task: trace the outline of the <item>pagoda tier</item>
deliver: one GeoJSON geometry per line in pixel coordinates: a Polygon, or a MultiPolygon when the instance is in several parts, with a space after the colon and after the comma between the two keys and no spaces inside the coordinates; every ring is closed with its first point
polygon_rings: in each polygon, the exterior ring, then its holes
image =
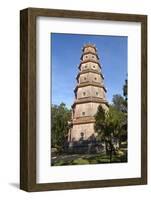
{"type": "Polygon", "coordinates": [[[92,69],[84,69],[84,70],[79,72],[76,78],[78,83],[79,76],[83,74],[86,74],[91,72],[94,73],[101,75],[101,78],[104,79],[104,77],[102,73],[98,72],[98,70],[92,69]]]}
{"type": "MultiPolygon", "coordinates": [[[[81,66],[82,64],[83,68],[87,69],[88,67],[87,63],[91,64],[92,65],[95,64],[101,68],[101,66],[98,60],[93,58],[93,60],[89,55],[89,57],[83,60],[81,60],[81,61],[78,68],[80,69],[78,70],[81,70],[81,66]],[[86,65],[83,65],[84,64],[86,65]]],[[[95,69],[95,67],[92,68],[95,69]]],[[[84,56],[83,58],[85,58],[84,56]]],[[[94,66],[95,66],[96,65],[94,65],[94,66]]],[[[90,68],[90,67],[89,66],[89,68],[90,68]]]]}
{"type": "Polygon", "coordinates": [[[106,93],[107,91],[104,85],[104,77],[102,73],[102,69],[101,65],[99,61],[99,57],[97,53],[97,50],[95,46],[91,44],[88,44],[84,46],[82,50],[83,52],[81,56],[81,61],[79,67],[79,72],[76,78],[77,80],[77,85],[74,90],[75,96],[75,100],[72,106],[72,122],[73,126],[71,131],[70,132],[70,139],[79,140],[82,134],[85,137],[83,138],[88,139],[92,134],[95,135],[98,133],[95,133],[94,128],[95,119],[94,117],[97,111],[99,105],[101,104],[104,109],[108,109],[108,103],[106,99],[106,93]]]}

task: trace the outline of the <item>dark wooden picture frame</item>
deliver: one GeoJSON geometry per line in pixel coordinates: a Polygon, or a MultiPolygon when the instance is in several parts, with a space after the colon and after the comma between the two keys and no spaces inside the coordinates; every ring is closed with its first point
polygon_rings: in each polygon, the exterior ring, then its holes
{"type": "MultiPolygon", "coordinates": [[[[110,13],[97,12],[77,11],[47,9],[33,8],[28,8],[20,11],[20,17],[20,188],[26,191],[38,191],[55,190],[70,189],[93,188],[115,186],[136,185],[140,185],[147,184],[147,16],[145,15],[126,14],[110,13]],[[37,184],[36,181],[36,19],[38,16],[53,17],[70,18],[96,20],[102,20],[136,22],[141,22],[141,178],[114,179],[110,180],[92,180],[86,181],[70,182],[48,183],[43,183],[37,184]]],[[[135,121],[134,124],[135,127],[135,121]]]]}

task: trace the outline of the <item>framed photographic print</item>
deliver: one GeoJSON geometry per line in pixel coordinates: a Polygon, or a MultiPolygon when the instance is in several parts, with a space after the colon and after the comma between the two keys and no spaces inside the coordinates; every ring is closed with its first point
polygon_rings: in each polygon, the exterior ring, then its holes
{"type": "Polygon", "coordinates": [[[147,184],[147,15],[109,13],[81,11],[28,8],[20,11],[20,108],[20,188],[26,191],[37,191],[71,189],[147,184]]]}

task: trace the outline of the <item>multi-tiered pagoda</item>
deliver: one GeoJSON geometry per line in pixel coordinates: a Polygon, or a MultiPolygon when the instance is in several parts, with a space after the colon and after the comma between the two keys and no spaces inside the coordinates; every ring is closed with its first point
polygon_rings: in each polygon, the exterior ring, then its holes
{"type": "Polygon", "coordinates": [[[84,140],[86,140],[93,136],[97,135],[94,130],[94,126],[95,120],[94,115],[96,114],[98,106],[101,104],[104,109],[108,109],[108,104],[106,98],[106,89],[103,82],[104,78],[102,72],[101,63],[100,65],[99,58],[95,45],[89,44],[87,44],[83,46],[81,60],[79,67],[79,72],[76,78],[77,80],[77,85],[74,91],[75,93],[75,100],[72,106],[72,127],[69,132],[69,141],[78,141],[82,138],[84,140]]]}

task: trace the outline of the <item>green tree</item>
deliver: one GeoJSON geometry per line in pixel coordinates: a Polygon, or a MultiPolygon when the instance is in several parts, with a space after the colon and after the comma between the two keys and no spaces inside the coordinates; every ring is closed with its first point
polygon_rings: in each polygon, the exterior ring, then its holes
{"type": "Polygon", "coordinates": [[[123,94],[125,102],[124,100],[124,102],[126,109],[126,114],[127,112],[127,108],[128,94],[128,89],[127,80],[126,78],[125,83],[123,87],[123,94]]]}
{"type": "Polygon", "coordinates": [[[95,130],[99,135],[101,138],[102,139],[104,139],[106,128],[106,123],[105,119],[106,121],[106,117],[105,110],[101,107],[103,106],[99,105],[98,108],[97,112],[95,116],[95,127],[94,125],[95,130]]]}
{"type": "Polygon", "coordinates": [[[126,100],[128,99],[128,89],[127,80],[126,78],[125,83],[123,87],[123,94],[126,100]]]}
{"type": "Polygon", "coordinates": [[[121,147],[121,142],[127,142],[127,99],[120,95],[114,95],[112,101],[113,102],[112,107],[115,108],[118,112],[119,110],[119,115],[120,113],[123,117],[121,118],[124,119],[120,122],[119,131],[120,131],[119,136],[119,144],[121,147]]]}
{"type": "Polygon", "coordinates": [[[125,80],[125,83],[123,87],[123,96],[118,94],[114,95],[112,101],[112,105],[109,106],[109,110],[105,112],[101,105],[98,108],[98,110],[95,116],[95,127],[94,125],[95,130],[98,134],[98,136],[100,140],[105,142],[106,146],[106,152],[110,154],[110,163],[112,160],[112,156],[114,149],[114,141],[117,139],[119,142],[119,146],[123,148],[124,147],[120,144],[124,144],[125,151],[127,148],[127,102],[128,98],[127,91],[128,93],[127,86],[127,80],[125,80]]]}
{"type": "Polygon", "coordinates": [[[126,79],[124,84],[123,87],[123,96],[119,95],[114,95],[112,101],[113,102],[112,106],[116,108],[119,111],[123,112],[125,116],[124,119],[125,120],[121,123],[120,138],[120,146],[122,142],[124,144],[127,146],[127,108],[128,102],[127,104],[128,98],[128,90],[127,79],[126,79]]]}
{"type": "Polygon", "coordinates": [[[51,139],[52,147],[55,147],[61,150],[62,149],[64,145],[66,140],[67,140],[68,128],[68,121],[71,120],[71,112],[66,106],[64,103],[62,103],[58,106],[59,105],[52,105],[51,110],[51,139]]]}
{"type": "Polygon", "coordinates": [[[116,109],[115,107],[111,106],[110,106],[108,111],[106,111],[102,108],[101,104],[98,108],[98,110],[95,116],[95,127],[94,125],[95,130],[98,134],[101,140],[105,142],[106,150],[107,154],[111,155],[110,156],[110,163],[112,160],[112,156],[115,151],[114,144],[116,138],[117,141],[120,137],[121,132],[122,128],[122,125],[125,119],[124,120],[125,116],[124,113],[116,109]]]}
{"type": "Polygon", "coordinates": [[[115,106],[113,107],[119,111],[123,112],[127,112],[127,105],[124,98],[122,98],[124,97],[118,94],[114,95],[113,94],[112,102],[113,102],[112,106],[115,106]]]}

